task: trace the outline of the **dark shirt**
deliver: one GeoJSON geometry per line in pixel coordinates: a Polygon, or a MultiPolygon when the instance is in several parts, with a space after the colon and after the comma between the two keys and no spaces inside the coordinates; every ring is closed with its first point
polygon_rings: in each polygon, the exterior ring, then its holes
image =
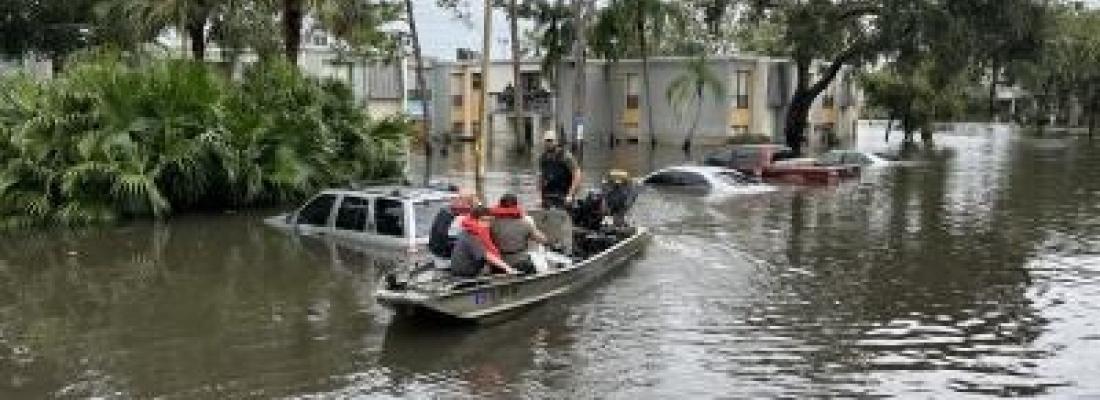
{"type": "Polygon", "coordinates": [[[534,234],[534,229],[528,221],[522,218],[497,218],[492,222],[491,231],[494,243],[496,243],[507,263],[512,264],[517,260],[516,255],[526,255],[525,253],[528,249],[529,242],[532,238],[534,234]]]}
{"type": "Polygon", "coordinates": [[[574,172],[577,168],[577,164],[573,156],[564,149],[559,148],[544,152],[540,157],[540,165],[541,183],[543,192],[549,194],[559,194],[563,195],[567,193],[572,184],[574,172]]]}
{"type": "Polygon", "coordinates": [[[438,257],[450,258],[453,247],[453,241],[449,234],[449,230],[456,216],[449,208],[443,208],[437,215],[434,220],[430,229],[428,247],[431,252],[438,257]]]}
{"type": "Polygon", "coordinates": [[[473,235],[463,230],[458,236],[451,255],[451,273],[456,276],[463,277],[474,277],[479,276],[485,265],[486,259],[486,250],[479,240],[473,235]]]}

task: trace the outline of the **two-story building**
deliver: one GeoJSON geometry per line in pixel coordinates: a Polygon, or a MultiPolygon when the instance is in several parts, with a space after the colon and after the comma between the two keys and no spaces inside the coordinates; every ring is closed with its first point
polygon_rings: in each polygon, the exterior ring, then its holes
{"type": "Polygon", "coordinates": [[[486,92],[486,107],[488,111],[491,146],[514,142],[514,96],[524,96],[523,131],[527,134],[519,140],[537,139],[536,133],[553,126],[554,100],[537,60],[523,60],[520,64],[523,93],[519,93],[514,82],[513,63],[509,60],[494,60],[490,62],[489,80],[487,86],[483,78],[481,62],[475,54],[460,51],[458,59],[453,61],[433,60],[426,65],[426,74],[432,100],[433,132],[435,136],[458,141],[473,140],[481,131],[481,93],[486,92]]]}
{"type": "MultiPolygon", "coordinates": [[[[651,133],[659,143],[678,144],[683,142],[698,112],[699,118],[694,142],[702,144],[721,144],[747,134],[764,135],[779,143],[785,142],[783,131],[795,83],[795,67],[789,60],[747,55],[708,58],[705,64],[722,80],[726,96],[716,99],[711,90],[704,90],[703,101],[687,105],[675,103],[667,97],[668,89],[678,77],[687,73],[686,66],[693,59],[686,57],[659,57],[650,60],[651,93],[648,100],[652,102],[653,126],[649,126],[641,60],[622,60],[615,62],[600,60],[588,60],[585,71],[587,86],[583,117],[585,142],[608,140],[612,135],[619,140],[648,141],[651,133]]],[[[860,94],[852,77],[852,70],[845,68],[815,101],[809,115],[810,128],[807,137],[811,149],[820,148],[830,140],[838,140],[842,143],[854,143],[856,124],[861,108],[860,94]]],[[[571,62],[565,61],[559,70],[559,87],[565,88],[558,98],[556,123],[570,135],[573,131],[573,84],[576,74],[571,62]]]]}

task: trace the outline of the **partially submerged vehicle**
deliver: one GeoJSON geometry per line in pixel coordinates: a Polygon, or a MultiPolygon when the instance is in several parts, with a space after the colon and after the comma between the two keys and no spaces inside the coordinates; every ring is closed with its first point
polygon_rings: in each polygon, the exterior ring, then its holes
{"type": "Polygon", "coordinates": [[[862,168],[881,167],[890,165],[891,162],[883,157],[873,153],[854,150],[832,150],[822,155],[816,159],[816,164],[826,166],[837,166],[862,168]]]}
{"type": "Polygon", "coordinates": [[[395,250],[405,250],[411,253],[418,252],[427,245],[432,218],[459,194],[455,191],[437,188],[422,188],[402,186],[376,186],[354,189],[332,189],[322,191],[293,212],[267,218],[264,223],[275,228],[308,236],[329,236],[337,239],[395,250]]]}
{"type": "Polygon", "coordinates": [[[791,150],[785,146],[774,144],[758,144],[756,145],[736,145],[708,154],[704,160],[704,164],[710,166],[719,166],[734,169],[750,175],[759,177],[767,181],[775,181],[804,184],[835,184],[842,178],[857,175],[859,170],[847,167],[824,166],[816,165],[810,160],[801,161],[792,158],[791,150]]]}
{"type": "Polygon", "coordinates": [[[760,193],[774,191],[774,187],[762,183],[759,178],[750,176],[736,170],[724,167],[686,165],[669,167],[653,172],[641,180],[644,185],[651,187],[711,195],[744,194],[760,193]]]}

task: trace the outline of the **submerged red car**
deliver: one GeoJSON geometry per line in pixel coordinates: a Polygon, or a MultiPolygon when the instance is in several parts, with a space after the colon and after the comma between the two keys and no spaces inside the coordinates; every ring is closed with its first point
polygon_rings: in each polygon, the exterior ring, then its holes
{"type": "Polygon", "coordinates": [[[768,181],[777,181],[800,184],[833,184],[839,182],[840,178],[858,175],[858,168],[843,166],[825,166],[817,165],[812,162],[798,162],[791,159],[793,155],[788,147],[775,144],[758,144],[756,145],[737,145],[709,154],[704,160],[704,164],[712,166],[721,166],[738,170],[744,173],[756,176],[768,181]]]}

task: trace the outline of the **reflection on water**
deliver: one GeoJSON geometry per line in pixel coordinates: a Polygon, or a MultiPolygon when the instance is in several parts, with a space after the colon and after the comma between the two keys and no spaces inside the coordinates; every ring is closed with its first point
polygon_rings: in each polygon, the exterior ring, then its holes
{"type": "MultiPolygon", "coordinates": [[[[711,201],[648,190],[639,201],[635,219],[655,229],[655,240],[643,257],[585,290],[500,323],[475,329],[395,320],[370,297],[385,256],[334,243],[292,237],[260,226],[262,213],[182,217],[165,224],[144,224],[94,231],[52,231],[0,237],[0,398],[165,397],[328,397],[429,398],[443,397],[658,398],[857,396],[939,397],[1041,395],[1061,397],[1100,393],[1100,279],[1100,157],[1100,150],[1082,138],[1019,138],[1004,126],[960,125],[931,144],[902,149],[899,143],[883,143],[881,130],[862,125],[863,149],[899,153],[917,163],[875,171],[835,188],[784,187],[778,192],[711,201]]],[[[626,168],[636,175],[685,159],[680,151],[650,153],[626,145],[614,151],[589,149],[583,160],[590,180],[609,168],[626,168]]],[[[533,200],[531,157],[494,154],[489,167],[489,198],[510,190],[533,200]]],[[[458,182],[468,181],[469,152],[458,148],[435,167],[458,182]]]]}

